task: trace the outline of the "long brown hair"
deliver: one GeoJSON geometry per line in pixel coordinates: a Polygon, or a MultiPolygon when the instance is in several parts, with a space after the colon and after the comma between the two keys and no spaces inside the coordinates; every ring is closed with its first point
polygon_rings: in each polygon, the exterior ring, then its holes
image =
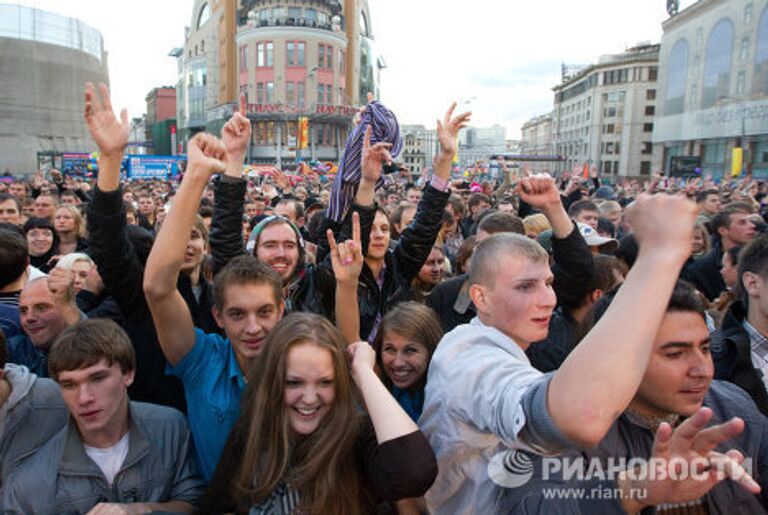
{"type": "Polygon", "coordinates": [[[301,511],[308,513],[361,514],[363,499],[360,474],[354,455],[355,442],[361,431],[362,414],[356,407],[357,396],[346,359],[346,345],[339,331],[326,319],[318,315],[306,313],[294,313],[283,319],[270,333],[265,344],[265,353],[253,362],[243,400],[241,417],[245,417],[245,451],[236,476],[233,492],[238,505],[262,502],[284,481],[300,494],[301,511]],[[334,402],[315,432],[307,436],[296,436],[291,432],[287,409],[284,402],[288,353],[293,346],[311,343],[331,352],[334,371],[334,402]]]}

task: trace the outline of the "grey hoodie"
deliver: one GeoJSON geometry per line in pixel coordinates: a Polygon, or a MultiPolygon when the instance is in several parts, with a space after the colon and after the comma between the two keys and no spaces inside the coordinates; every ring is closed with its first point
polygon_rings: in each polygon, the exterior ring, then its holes
{"type": "Polygon", "coordinates": [[[50,379],[39,378],[23,366],[8,363],[4,368],[4,375],[11,385],[11,395],[0,408],[0,493],[6,477],[15,466],[45,443],[65,425],[68,417],[68,411],[60,393],[58,385],[50,379]]]}

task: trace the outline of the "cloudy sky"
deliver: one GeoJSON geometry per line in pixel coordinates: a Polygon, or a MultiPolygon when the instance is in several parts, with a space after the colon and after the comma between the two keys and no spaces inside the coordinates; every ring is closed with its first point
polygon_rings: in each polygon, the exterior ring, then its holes
{"type": "MultiPolygon", "coordinates": [[[[473,125],[484,126],[498,123],[508,127],[507,138],[519,138],[519,128],[527,119],[552,109],[552,89],[559,81],[561,64],[590,64],[603,54],[617,53],[641,41],[658,42],[661,36],[661,23],[666,17],[666,0],[540,0],[533,2],[518,0],[370,0],[376,47],[388,66],[381,74],[382,101],[395,111],[402,123],[419,123],[431,126],[453,99],[474,112],[473,125]]],[[[127,106],[131,116],[140,116],[145,110],[144,96],[155,86],[176,84],[176,60],[166,55],[172,48],[183,45],[184,27],[191,24],[192,0],[134,0],[127,2],[100,0],[5,0],[79,18],[102,32],[109,55],[110,71],[115,106],[127,106]]],[[[682,7],[691,5],[695,0],[681,0],[682,7]]]]}

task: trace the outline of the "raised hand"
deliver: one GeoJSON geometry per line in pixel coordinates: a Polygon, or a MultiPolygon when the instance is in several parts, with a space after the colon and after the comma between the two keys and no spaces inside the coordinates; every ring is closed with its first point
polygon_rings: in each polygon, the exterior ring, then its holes
{"type": "Polygon", "coordinates": [[[352,239],[345,242],[337,243],[331,229],[327,229],[327,236],[331,252],[330,252],[333,271],[337,282],[341,284],[347,284],[356,286],[364,262],[362,252],[361,236],[359,216],[355,211],[352,215],[352,239]]]}
{"type": "Polygon", "coordinates": [[[85,121],[92,137],[98,146],[101,154],[108,157],[117,156],[121,157],[129,139],[130,127],[127,110],[122,108],[120,115],[120,120],[116,119],[110,99],[109,91],[106,85],[102,83],[99,84],[100,99],[93,84],[88,81],[85,88],[85,121]]]}
{"type": "Polygon", "coordinates": [[[516,191],[522,200],[534,207],[542,211],[546,211],[561,206],[561,201],[560,194],[554,179],[548,174],[539,174],[529,175],[521,179],[516,188],[516,191]]]}
{"type": "Polygon", "coordinates": [[[250,122],[246,117],[246,103],[245,96],[241,94],[239,101],[239,108],[225,124],[222,129],[221,137],[229,160],[238,160],[244,157],[247,150],[247,146],[251,136],[251,126],[250,122]]]}
{"type": "Polygon", "coordinates": [[[218,138],[206,133],[199,133],[192,138],[188,143],[188,173],[202,173],[210,176],[214,173],[224,171],[226,167],[227,157],[224,145],[218,138]]]}
{"type": "Polygon", "coordinates": [[[470,120],[471,112],[466,112],[453,117],[453,113],[457,105],[454,101],[447,111],[442,121],[437,120],[437,133],[440,144],[442,154],[451,158],[458,152],[458,135],[460,130],[466,127],[470,120]]]}
{"type": "Polygon", "coordinates": [[[47,286],[53,295],[59,302],[66,303],[72,298],[74,289],[74,275],[72,271],[63,268],[55,267],[49,272],[47,279],[47,286]]]}
{"type": "Polygon", "coordinates": [[[649,249],[660,250],[666,253],[676,254],[680,257],[687,258],[690,250],[688,242],[692,240],[696,213],[696,204],[684,197],[661,194],[652,195],[642,194],[627,208],[625,219],[632,228],[640,247],[640,252],[649,249]]]}
{"type": "Polygon", "coordinates": [[[651,465],[644,476],[631,484],[632,489],[642,488],[647,495],[642,501],[643,506],[652,506],[664,503],[677,504],[699,499],[723,479],[730,478],[750,493],[756,494],[760,492],[760,487],[741,466],[744,457],[740,452],[732,450],[724,454],[714,451],[718,445],[740,434],[744,428],[743,420],[735,418],[721,424],[706,428],[713,415],[709,408],[702,408],[673,431],[669,423],[662,423],[656,431],[652,450],[651,465]]]}
{"type": "Polygon", "coordinates": [[[357,381],[360,372],[373,370],[375,365],[376,355],[372,347],[369,343],[363,341],[359,341],[349,345],[347,348],[347,352],[350,359],[353,378],[357,381]]]}
{"type": "Polygon", "coordinates": [[[381,142],[371,145],[371,137],[372,129],[370,125],[366,128],[361,163],[361,180],[375,185],[381,176],[383,165],[392,161],[389,151],[393,144],[385,142],[381,142]]]}

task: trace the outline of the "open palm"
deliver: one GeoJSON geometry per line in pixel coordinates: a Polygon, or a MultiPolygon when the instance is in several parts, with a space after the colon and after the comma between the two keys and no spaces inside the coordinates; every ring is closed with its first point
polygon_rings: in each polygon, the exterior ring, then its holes
{"type": "Polygon", "coordinates": [[[122,154],[129,140],[130,128],[127,110],[123,109],[120,114],[120,121],[114,114],[107,85],[99,84],[100,99],[93,84],[87,82],[85,90],[85,120],[91,135],[103,155],[109,155],[122,154]]]}

